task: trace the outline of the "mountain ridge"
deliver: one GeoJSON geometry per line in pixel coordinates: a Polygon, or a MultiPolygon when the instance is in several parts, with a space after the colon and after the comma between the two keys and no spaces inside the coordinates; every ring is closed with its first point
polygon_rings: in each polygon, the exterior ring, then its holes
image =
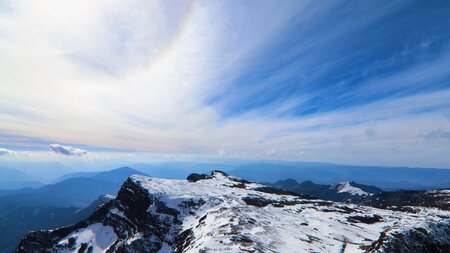
{"type": "Polygon", "coordinates": [[[116,169],[92,174],[88,177],[69,177],[61,181],[51,184],[45,185],[35,189],[30,189],[32,188],[4,192],[0,192],[0,201],[8,201],[25,205],[43,205],[65,207],[77,207],[81,208],[85,207],[95,200],[99,195],[104,193],[108,194],[115,195],[120,188],[123,181],[131,175],[136,174],[146,175],[146,174],[128,167],[123,167],[116,169]]]}
{"type": "Polygon", "coordinates": [[[320,184],[329,184],[344,181],[352,181],[367,185],[373,185],[384,190],[424,190],[433,189],[450,188],[450,183],[447,178],[450,178],[450,169],[415,168],[403,167],[356,166],[325,163],[294,162],[269,162],[251,163],[238,166],[226,172],[238,177],[253,181],[274,183],[278,180],[283,180],[287,178],[292,178],[299,181],[311,180],[320,184]]]}
{"type": "Polygon", "coordinates": [[[288,179],[284,180],[280,180],[273,184],[268,184],[274,187],[327,200],[343,202],[350,202],[356,204],[366,205],[381,208],[398,208],[406,206],[412,206],[435,207],[444,210],[450,210],[450,189],[428,190],[412,190],[384,191],[378,187],[365,185],[354,182],[342,182],[328,185],[316,184],[309,180],[299,183],[293,179],[288,179]]]}
{"type": "Polygon", "coordinates": [[[50,250],[73,252],[93,251],[98,252],[112,251],[123,252],[272,252],[317,251],[343,252],[348,251],[380,252],[385,249],[407,250],[410,236],[419,236],[412,231],[421,231],[419,243],[413,252],[424,252],[432,246],[439,252],[445,252],[450,246],[450,240],[445,232],[450,230],[450,223],[448,213],[436,209],[416,208],[416,214],[397,211],[378,209],[303,197],[260,184],[240,179],[219,171],[213,171],[210,176],[198,174],[189,180],[177,180],[159,179],[136,175],[130,177],[123,184],[116,198],[99,208],[89,218],[74,225],[49,231],[35,232],[27,235],[16,248],[17,253],[25,252],[29,253],[50,250]]]}

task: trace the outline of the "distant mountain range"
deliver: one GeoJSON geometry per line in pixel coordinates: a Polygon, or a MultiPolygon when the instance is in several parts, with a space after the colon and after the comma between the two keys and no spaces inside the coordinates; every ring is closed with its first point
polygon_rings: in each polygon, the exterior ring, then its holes
{"type": "Polygon", "coordinates": [[[141,171],[128,167],[122,167],[108,171],[85,172],[81,172],[71,173],[64,175],[53,181],[54,184],[64,181],[68,179],[77,178],[89,178],[94,179],[116,183],[122,183],[125,179],[134,174],[145,175],[147,174],[141,171]]]}
{"type": "Polygon", "coordinates": [[[374,186],[370,186],[354,183],[356,182],[343,182],[334,184],[326,185],[320,184],[316,184],[311,181],[306,181],[299,183],[293,179],[289,179],[285,180],[281,180],[275,183],[270,185],[274,187],[310,196],[315,197],[326,200],[341,201],[357,202],[374,194],[384,192],[379,188],[374,186]]]}
{"type": "Polygon", "coordinates": [[[351,181],[367,185],[373,185],[384,190],[389,191],[402,189],[415,190],[420,190],[450,188],[450,169],[405,168],[403,167],[383,167],[361,166],[354,166],[319,163],[297,162],[281,162],[275,161],[273,162],[254,163],[242,165],[228,171],[231,174],[251,181],[274,183],[279,180],[290,178],[294,179],[300,182],[309,180],[321,184],[332,184],[336,182],[351,181]]]}
{"type": "Polygon", "coordinates": [[[213,163],[185,162],[164,162],[166,163],[154,164],[150,164],[142,163],[132,164],[131,167],[157,178],[176,179],[184,179],[192,173],[206,173],[213,169],[218,169],[228,171],[235,167],[227,164],[213,163]]]}
{"type": "MultiPolygon", "coordinates": [[[[319,184],[331,184],[336,182],[351,181],[367,185],[373,185],[386,191],[399,190],[422,190],[450,188],[450,169],[416,168],[400,167],[354,166],[325,163],[303,162],[265,161],[222,160],[211,162],[180,161],[156,163],[141,163],[129,164],[130,167],[153,177],[172,179],[184,179],[191,173],[205,173],[212,169],[219,169],[248,180],[274,183],[279,180],[292,178],[300,182],[309,180],[319,184]]],[[[29,183],[39,181],[37,177],[45,182],[54,184],[66,179],[76,177],[92,177],[100,172],[84,172],[72,173],[64,175],[64,171],[77,171],[79,167],[86,171],[92,171],[111,167],[104,164],[87,164],[79,163],[68,165],[57,163],[27,163],[19,164],[2,162],[0,166],[0,176],[2,167],[18,169],[20,173],[26,172],[31,175],[24,179],[23,175],[17,174],[13,179],[3,175],[0,180],[0,190],[5,189],[17,189],[25,187],[37,188],[42,185],[29,183]],[[62,175],[57,180],[50,175],[62,175]]]]}
{"type": "Polygon", "coordinates": [[[10,190],[24,188],[36,188],[42,186],[43,184],[30,176],[26,173],[22,171],[17,170],[5,167],[0,167],[0,191],[3,190],[10,190]]]}
{"type": "Polygon", "coordinates": [[[4,191],[0,191],[0,201],[31,206],[41,205],[59,207],[75,207],[82,208],[87,206],[101,194],[108,194],[115,195],[123,181],[133,174],[146,175],[146,174],[128,167],[123,167],[111,171],[90,173],[76,174],[72,174],[73,177],[67,176],[61,179],[61,181],[34,189],[29,188],[27,189],[4,191]]]}
{"type": "Polygon", "coordinates": [[[219,169],[236,176],[249,180],[260,182],[267,182],[274,183],[279,180],[283,180],[288,178],[292,178],[300,182],[309,180],[321,184],[332,184],[338,182],[351,181],[366,185],[373,185],[386,191],[403,190],[421,190],[450,188],[450,169],[419,168],[399,167],[361,166],[355,166],[324,163],[302,162],[266,161],[264,162],[228,163],[170,162],[172,163],[148,164],[143,163],[130,165],[133,167],[154,177],[172,179],[182,179],[187,177],[191,173],[205,173],[212,169],[219,169]]]}
{"type": "Polygon", "coordinates": [[[326,200],[343,202],[347,202],[381,208],[392,209],[396,209],[407,206],[412,206],[435,207],[445,210],[450,210],[450,189],[430,190],[401,190],[390,192],[386,192],[377,187],[360,184],[353,182],[344,182],[328,185],[316,184],[311,181],[306,181],[299,183],[293,179],[282,180],[270,185],[277,188],[326,200]]]}

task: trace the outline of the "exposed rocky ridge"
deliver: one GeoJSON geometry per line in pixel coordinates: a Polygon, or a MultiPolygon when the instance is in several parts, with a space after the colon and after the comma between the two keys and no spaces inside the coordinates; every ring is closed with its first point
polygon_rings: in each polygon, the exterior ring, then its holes
{"type": "Polygon", "coordinates": [[[413,206],[434,207],[449,211],[450,209],[450,189],[443,189],[439,190],[403,190],[391,192],[383,192],[366,198],[359,202],[361,204],[368,205],[379,208],[398,208],[408,206],[413,206]]]}
{"type": "Polygon", "coordinates": [[[211,175],[190,177],[190,181],[157,179],[143,176],[133,176],[126,180],[115,199],[98,208],[89,218],[72,226],[48,231],[42,231],[31,233],[22,240],[15,252],[214,252],[356,252],[360,251],[375,252],[392,247],[406,248],[405,243],[394,241],[398,238],[390,231],[397,231],[406,243],[417,235],[408,231],[421,231],[423,247],[411,252],[426,252],[430,245],[436,245],[435,252],[447,252],[450,245],[449,234],[450,225],[448,212],[435,209],[417,208],[415,214],[364,207],[315,199],[239,179],[218,171],[213,171],[211,175]]]}

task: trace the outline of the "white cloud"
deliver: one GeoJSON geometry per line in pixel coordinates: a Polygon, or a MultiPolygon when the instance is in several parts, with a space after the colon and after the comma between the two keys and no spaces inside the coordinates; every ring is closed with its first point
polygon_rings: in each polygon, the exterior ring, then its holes
{"type": "Polygon", "coordinates": [[[16,152],[8,149],[2,148],[0,148],[0,156],[9,155],[16,154],[16,152]]]}
{"type": "Polygon", "coordinates": [[[50,144],[49,147],[54,153],[60,154],[68,156],[71,156],[84,157],[88,155],[88,152],[85,150],[77,148],[70,146],[65,146],[58,144],[50,144]]]}
{"type": "Polygon", "coordinates": [[[218,155],[221,156],[225,156],[227,153],[228,152],[224,149],[220,149],[218,152],[218,155]]]}
{"type": "Polygon", "coordinates": [[[28,156],[28,153],[24,152],[21,152],[8,149],[4,148],[0,148],[0,157],[5,156],[5,157],[16,156],[28,156]]]}

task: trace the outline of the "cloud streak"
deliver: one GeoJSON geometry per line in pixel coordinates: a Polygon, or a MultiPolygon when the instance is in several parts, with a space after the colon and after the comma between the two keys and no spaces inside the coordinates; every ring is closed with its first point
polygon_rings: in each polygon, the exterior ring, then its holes
{"type": "Polygon", "coordinates": [[[9,149],[4,148],[0,148],[0,157],[13,157],[28,156],[28,153],[16,151],[9,149]]]}
{"type": "Polygon", "coordinates": [[[49,146],[50,150],[57,154],[66,155],[64,156],[69,156],[84,157],[88,155],[88,152],[85,150],[77,148],[70,146],[65,146],[58,144],[50,144],[49,146]]]}
{"type": "Polygon", "coordinates": [[[11,155],[16,154],[16,152],[8,149],[2,148],[0,148],[0,156],[11,155]]]}

